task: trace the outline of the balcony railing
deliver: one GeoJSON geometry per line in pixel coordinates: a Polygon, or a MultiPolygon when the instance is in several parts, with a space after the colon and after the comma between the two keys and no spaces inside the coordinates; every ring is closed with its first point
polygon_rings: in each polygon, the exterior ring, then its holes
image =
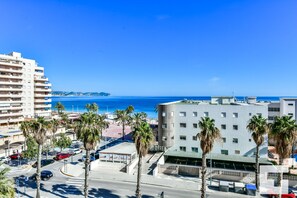
{"type": "Polygon", "coordinates": [[[15,69],[11,68],[0,67],[0,71],[8,72],[13,73],[23,73],[23,70],[19,69],[15,69]]]}

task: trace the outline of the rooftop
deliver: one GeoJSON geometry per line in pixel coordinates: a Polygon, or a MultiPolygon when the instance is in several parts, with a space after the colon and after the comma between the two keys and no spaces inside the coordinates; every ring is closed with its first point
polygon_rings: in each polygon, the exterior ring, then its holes
{"type": "Polygon", "coordinates": [[[123,143],[110,147],[99,152],[101,155],[101,153],[104,154],[114,154],[127,155],[131,155],[135,153],[136,153],[136,148],[134,143],[124,142],[123,143]]]}

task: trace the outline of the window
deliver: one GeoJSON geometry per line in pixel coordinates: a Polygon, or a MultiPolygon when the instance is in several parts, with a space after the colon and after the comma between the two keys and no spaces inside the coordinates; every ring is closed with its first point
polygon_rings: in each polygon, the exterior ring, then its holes
{"type": "Polygon", "coordinates": [[[197,141],[197,136],[192,136],[192,139],[195,141],[197,141]]]}
{"type": "Polygon", "coordinates": [[[197,128],[198,126],[198,124],[197,123],[193,123],[193,128],[197,128]]]}
{"type": "Polygon", "coordinates": [[[288,113],[289,116],[293,116],[293,113],[288,113]]]}
{"type": "Polygon", "coordinates": [[[226,138],[224,136],[222,139],[223,143],[226,143],[226,138]]]}
{"type": "Polygon", "coordinates": [[[193,112],[193,117],[197,117],[198,116],[197,112],[193,112]]]}
{"type": "Polygon", "coordinates": [[[262,116],[262,113],[257,113],[258,116],[262,116]]]}
{"type": "Polygon", "coordinates": [[[221,112],[221,117],[225,118],[226,116],[226,112],[221,112]]]}
{"type": "Polygon", "coordinates": [[[162,124],[162,128],[164,129],[167,128],[167,124],[162,124]]]}
{"type": "Polygon", "coordinates": [[[186,140],[186,136],[182,135],[180,136],[180,140],[186,140]]]}
{"type": "Polygon", "coordinates": [[[249,116],[252,116],[252,113],[249,113],[249,116]]]}
{"type": "Polygon", "coordinates": [[[186,151],[186,147],[182,146],[180,146],[180,151],[184,151],[185,152],[186,151]]]}
{"type": "Polygon", "coordinates": [[[226,125],[224,124],[222,124],[221,127],[221,129],[225,130],[226,129],[226,125]]]}
{"type": "Polygon", "coordinates": [[[238,118],[238,113],[233,113],[233,117],[236,118],[238,118]]]}
{"type": "Polygon", "coordinates": [[[270,107],[269,106],[268,111],[277,112],[281,111],[280,110],[280,108],[274,107],[270,107]]]}
{"type": "Polygon", "coordinates": [[[166,113],[164,112],[162,112],[162,117],[165,117],[166,115],[166,113]]]}
{"type": "Polygon", "coordinates": [[[233,125],[233,130],[238,130],[238,125],[233,125]]]}
{"type": "Polygon", "coordinates": [[[249,139],[249,142],[251,142],[251,139],[249,139]]]}
{"type": "Polygon", "coordinates": [[[268,116],[268,120],[274,120],[275,117],[273,116],[268,116]]]}
{"type": "Polygon", "coordinates": [[[238,143],[238,138],[233,138],[233,143],[238,143]]]}
{"type": "Polygon", "coordinates": [[[180,123],[180,127],[182,128],[186,128],[186,123],[180,123]]]}
{"type": "Polygon", "coordinates": [[[181,117],[186,117],[186,112],[180,112],[179,115],[181,117]]]}
{"type": "Polygon", "coordinates": [[[289,103],[288,106],[293,106],[294,104],[293,103],[289,103]]]}
{"type": "Polygon", "coordinates": [[[172,118],[174,116],[174,112],[172,110],[171,115],[172,118]]]}
{"type": "Polygon", "coordinates": [[[240,151],[239,150],[235,150],[235,154],[240,154],[240,151]]]}
{"type": "Polygon", "coordinates": [[[208,112],[204,112],[204,117],[208,117],[209,115],[209,113],[208,112]]]}
{"type": "Polygon", "coordinates": [[[192,147],[192,152],[194,152],[198,153],[198,147],[192,147]]]}
{"type": "Polygon", "coordinates": [[[228,155],[228,150],[221,150],[221,154],[226,155],[228,155]]]}

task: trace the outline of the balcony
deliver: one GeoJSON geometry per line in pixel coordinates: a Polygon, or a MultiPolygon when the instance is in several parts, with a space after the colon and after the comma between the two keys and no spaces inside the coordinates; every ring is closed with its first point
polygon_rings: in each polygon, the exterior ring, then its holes
{"type": "Polygon", "coordinates": [[[5,59],[7,60],[1,59],[0,60],[0,65],[10,66],[19,67],[23,67],[23,65],[21,61],[11,60],[9,60],[5,59]]]}
{"type": "Polygon", "coordinates": [[[24,101],[18,100],[0,100],[0,105],[3,104],[20,104],[20,106],[23,102],[24,101]]]}
{"type": "Polygon", "coordinates": [[[35,99],[34,102],[37,103],[49,103],[53,100],[49,99],[35,99]]]}
{"type": "Polygon", "coordinates": [[[5,75],[1,74],[0,77],[0,78],[7,79],[23,79],[23,76],[21,75],[5,75]]]}
{"type": "Polygon", "coordinates": [[[51,94],[45,93],[36,93],[35,92],[34,97],[38,98],[36,97],[48,97],[46,98],[53,96],[51,94]]]}
{"type": "Polygon", "coordinates": [[[16,94],[4,93],[0,93],[0,97],[3,98],[19,98],[23,97],[23,94],[16,94]]]}
{"type": "Polygon", "coordinates": [[[13,118],[7,119],[0,119],[0,124],[6,123],[4,124],[11,123],[15,123],[24,121],[24,118],[22,117],[18,117],[20,118],[16,118],[12,119],[13,118]]]}
{"type": "Polygon", "coordinates": [[[42,108],[51,108],[52,105],[50,104],[36,104],[34,105],[35,109],[42,108]]]}
{"type": "Polygon", "coordinates": [[[37,81],[49,81],[47,80],[49,79],[44,76],[34,76],[34,80],[37,81]]]}
{"type": "Polygon", "coordinates": [[[22,87],[0,87],[0,91],[22,91],[22,87]]]}
{"type": "Polygon", "coordinates": [[[0,117],[9,117],[18,116],[22,116],[23,114],[23,112],[21,111],[17,111],[19,112],[14,112],[0,113],[0,117]]]}
{"type": "Polygon", "coordinates": [[[21,106],[0,106],[0,110],[21,110],[24,108],[21,106]]]}
{"type": "Polygon", "coordinates": [[[35,112],[35,116],[45,116],[46,117],[51,115],[51,110],[35,110],[34,114],[35,112]]]}
{"type": "Polygon", "coordinates": [[[35,88],[34,91],[37,92],[52,92],[52,89],[47,88],[49,89],[35,88]]]}
{"type": "Polygon", "coordinates": [[[21,81],[0,81],[0,84],[3,85],[21,85],[24,83],[21,81]]]}
{"type": "Polygon", "coordinates": [[[15,73],[23,73],[23,70],[19,69],[6,68],[0,67],[0,71],[4,72],[15,73]]]}
{"type": "Polygon", "coordinates": [[[36,82],[35,85],[35,87],[50,87],[53,85],[50,83],[42,82],[44,83],[40,82],[36,82]]]}

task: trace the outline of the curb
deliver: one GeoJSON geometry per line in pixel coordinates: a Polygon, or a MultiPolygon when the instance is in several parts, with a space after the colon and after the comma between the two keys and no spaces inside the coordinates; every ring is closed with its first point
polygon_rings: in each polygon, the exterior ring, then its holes
{"type": "Polygon", "coordinates": [[[66,176],[70,177],[74,177],[74,176],[63,172],[61,167],[60,169],[60,173],[66,176]]]}

